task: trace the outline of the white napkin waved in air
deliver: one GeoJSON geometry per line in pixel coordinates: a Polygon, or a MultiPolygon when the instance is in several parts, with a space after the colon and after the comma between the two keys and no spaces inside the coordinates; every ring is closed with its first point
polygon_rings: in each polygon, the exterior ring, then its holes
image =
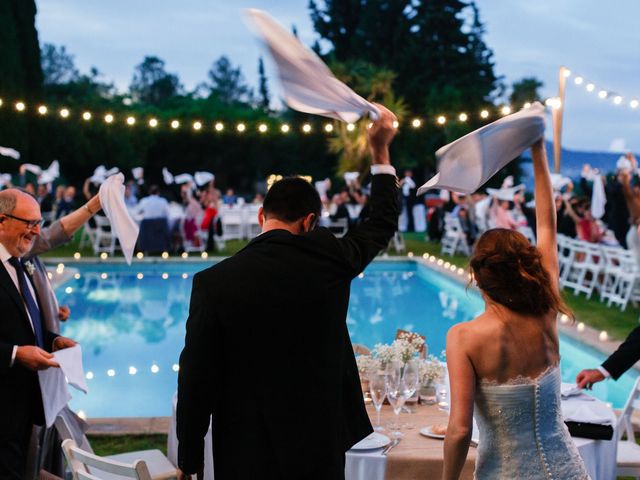
{"type": "Polygon", "coordinates": [[[54,357],[53,360],[59,364],[61,368],[49,368],[45,370],[38,371],[38,374],[42,397],[46,423],[47,427],[51,427],[54,423],[57,415],[67,404],[72,397],[69,392],[67,384],[71,385],[86,394],[88,390],[83,369],[82,356],[82,351],[80,345],[57,351],[53,353],[54,357]]]}
{"type": "Polygon", "coordinates": [[[213,173],[204,171],[196,171],[194,174],[195,184],[196,182],[197,186],[202,186],[206,184],[215,179],[215,175],[213,173]]]}
{"type": "Polygon", "coordinates": [[[51,164],[47,169],[42,171],[38,178],[38,184],[44,184],[51,183],[57,179],[60,175],[60,171],[59,164],[58,160],[54,160],[51,164]]]}
{"type": "Polygon", "coordinates": [[[293,109],[301,112],[320,115],[352,123],[367,113],[375,120],[381,115],[374,105],[358,95],[346,85],[337,79],[325,64],[313,51],[306,47],[294,36],[282,27],[264,11],[253,9],[246,9],[245,15],[254,32],[261,37],[275,62],[283,89],[285,102],[293,109]]]}
{"type": "Polygon", "coordinates": [[[470,133],[451,143],[440,148],[436,153],[438,164],[438,173],[417,190],[418,196],[430,189],[440,188],[469,194],[476,191],[503,167],[516,158],[536,141],[543,136],[545,127],[544,108],[539,102],[535,102],[532,106],[500,119],[470,133]]]}
{"type": "Polygon", "coordinates": [[[143,167],[135,167],[131,169],[132,174],[135,180],[139,180],[143,178],[144,172],[144,171],[143,167]]]}
{"type": "Polygon", "coordinates": [[[605,206],[607,201],[604,186],[603,179],[601,175],[596,175],[593,181],[593,186],[591,204],[591,212],[592,216],[596,219],[600,219],[604,216],[605,210],[605,206]]]}
{"type": "Polygon", "coordinates": [[[503,188],[499,189],[487,188],[487,194],[491,196],[491,197],[495,197],[499,200],[513,201],[516,194],[525,189],[525,184],[521,184],[515,187],[503,188]]]}
{"type": "Polygon", "coordinates": [[[106,168],[104,165],[100,165],[94,170],[94,174],[88,179],[93,183],[97,185],[101,185],[108,178],[120,172],[118,167],[114,167],[108,170],[106,168]]]}
{"type": "Polygon", "coordinates": [[[163,167],[162,172],[163,178],[163,182],[164,180],[165,184],[169,185],[174,183],[174,176],[170,173],[166,167],[163,167]]]}
{"type": "Polygon", "coordinates": [[[102,208],[110,222],[113,230],[120,243],[123,253],[128,264],[131,265],[133,253],[139,232],[139,227],[131,217],[124,200],[124,176],[121,172],[107,178],[102,184],[99,190],[99,197],[102,208]]]}
{"type": "Polygon", "coordinates": [[[175,175],[174,179],[174,183],[179,185],[182,184],[186,183],[190,183],[195,186],[195,181],[193,176],[192,175],[187,173],[184,173],[182,174],[175,175]]]}
{"type": "Polygon", "coordinates": [[[0,155],[5,156],[7,156],[15,159],[18,160],[20,159],[20,154],[17,150],[13,149],[13,148],[0,146],[0,155]]]}

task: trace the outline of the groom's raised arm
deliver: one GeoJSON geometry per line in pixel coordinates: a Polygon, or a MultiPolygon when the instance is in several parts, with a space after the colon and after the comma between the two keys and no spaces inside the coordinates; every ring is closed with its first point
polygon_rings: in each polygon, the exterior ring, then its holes
{"type": "Polygon", "coordinates": [[[370,263],[381,250],[387,247],[396,230],[399,212],[398,189],[398,183],[395,170],[390,161],[389,146],[398,130],[394,125],[396,118],[394,114],[381,105],[377,105],[381,113],[381,118],[372,124],[368,131],[369,143],[372,156],[372,186],[369,201],[370,215],[363,223],[349,231],[339,242],[350,265],[352,275],[356,276],[370,263]]]}

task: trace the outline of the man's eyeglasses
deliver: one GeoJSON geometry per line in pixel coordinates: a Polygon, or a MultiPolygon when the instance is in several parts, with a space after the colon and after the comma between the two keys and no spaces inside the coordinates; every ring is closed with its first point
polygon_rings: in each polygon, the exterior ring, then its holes
{"type": "Polygon", "coordinates": [[[41,218],[36,220],[31,220],[25,219],[15,216],[8,214],[3,214],[3,216],[17,220],[26,224],[29,229],[33,229],[37,226],[38,226],[42,227],[45,221],[45,220],[41,218]]]}

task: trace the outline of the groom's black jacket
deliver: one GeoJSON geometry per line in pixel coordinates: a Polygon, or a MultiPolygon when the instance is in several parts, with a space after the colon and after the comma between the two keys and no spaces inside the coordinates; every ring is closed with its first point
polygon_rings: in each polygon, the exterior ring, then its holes
{"type": "Polygon", "coordinates": [[[204,438],[212,415],[214,467],[216,480],[240,479],[321,480],[344,478],[344,451],[373,431],[364,407],[357,369],[346,324],[346,317],[351,281],[388,244],[396,229],[398,213],[396,176],[379,174],[373,176],[369,219],[338,240],[328,229],[320,228],[304,235],[294,235],[284,230],[273,230],[260,235],[236,255],[197,274],[194,278],[185,344],[180,360],[177,415],[178,465],[185,473],[194,473],[203,462],[204,438]]]}
{"type": "Polygon", "coordinates": [[[615,381],[624,373],[633,366],[636,362],[640,360],[640,327],[636,327],[628,336],[624,342],[619,347],[602,365],[610,374],[615,381]]]}

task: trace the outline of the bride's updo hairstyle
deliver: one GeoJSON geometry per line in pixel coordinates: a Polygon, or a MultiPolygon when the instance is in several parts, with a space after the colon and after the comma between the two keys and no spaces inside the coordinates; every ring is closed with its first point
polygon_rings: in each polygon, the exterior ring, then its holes
{"type": "Polygon", "coordinates": [[[573,319],[573,314],[556,291],[551,286],[549,275],[542,265],[540,252],[520,232],[498,228],[486,231],[477,241],[470,262],[470,266],[475,280],[479,288],[492,300],[518,313],[539,316],[544,315],[551,311],[564,313],[573,319]]]}

